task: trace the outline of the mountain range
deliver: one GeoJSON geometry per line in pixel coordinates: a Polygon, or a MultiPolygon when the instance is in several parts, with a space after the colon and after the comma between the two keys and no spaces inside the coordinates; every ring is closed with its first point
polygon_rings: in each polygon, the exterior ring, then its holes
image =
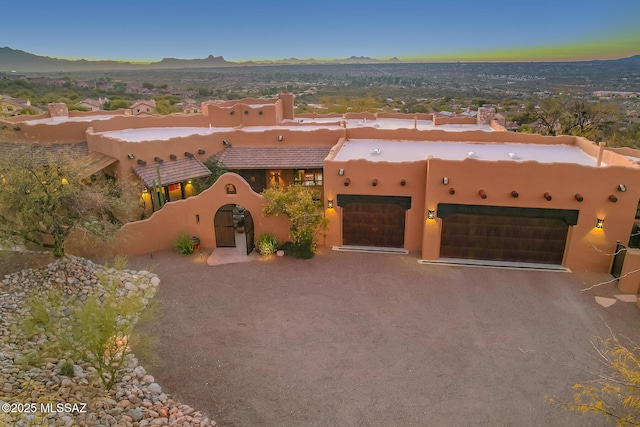
{"type": "Polygon", "coordinates": [[[282,60],[235,62],[225,60],[222,56],[216,56],[210,55],[206,58],[190,59],[165,58],[157,62],[145,63],[136,63],[124,61],[104,60],[89,61],[84,59],[76,60],[68,60],[36,55],[20,50],[13,49],[9,47],[1,47],[0,52],[0,72],[54,72],[77,71],[120,70],[180,69],[187,68],[213,68],[239,66],[274,65],[334,64],[400,63],[399,58],[393,58],[389,60],[379,60],[366,57],[359,57],[353,56],[345,59],[331,60],[302,59],[292,58],[282,60]]]}
{"type": "MultiPolygon", "coordinates": [[[[277,60],[234,62],[225,60],[222,56],[209,55],[207,58],[191,59],[165,58],[158,62],[144,63],[136,63],[123,61],[105,60],[98,60],[94,61],[82,59],[78,60],[68,60],[36,55],[20,50],[13,49],[9,47],[1,47],[0,52],[0,73],[32,73],[55,72],[89,71],[124,70],[146,70],[231,67],[250,66],[279,65],[341,64],[379,64],[404,62],[395,57],[388,60],[382,60],[359,56],[352,56],[348,58],[332,60],[302,59],[292,58],[277,60]]],[[[632,57],[619,59],[612,61],[631,61],[635,63],[640,63],[640,54],[632,57]]]]}

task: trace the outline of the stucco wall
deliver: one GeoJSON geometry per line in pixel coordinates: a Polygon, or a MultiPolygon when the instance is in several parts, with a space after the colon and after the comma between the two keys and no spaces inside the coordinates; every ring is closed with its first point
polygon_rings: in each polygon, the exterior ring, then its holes
{"type": "Polygon", "coordinates": [[[632,249],[628,249],[625,257],[623,266],[618,284],[618,288],[622,292],[633,294],[640,292],[640,249],[632,249]]]}
{"type": "Polygon", "coordinates": [[[324,199],[326,216],[330,219],[326,242],[327,245],[342,245],[342,208],[337,205],[337,194],[347,194],[381,196],[407,196],[412,198],[411,207],[406,213],[405,249],[412,251],[419,251],[422,246],[422,239],[425,187],[425,175],[426,161],[406,162],[400,163],[378,162],[373,163],[365,160],[354,160],[344,161],[326,160],[324,168],[324,199]],[[334,200],[334,209],[327,209],[327,199],[334,200]],[[344,169],[344,175],[338,175],[339,169],[344,169]],[[376,186],[371,186],[374,179],[378,180],[376,186]],[[349,180],[349,186],[344,186],[345,180],[349,180]],[[400,185],[402,180],[406,182],[405,186],[400,185]]]}
{"type": "Polygon", "coordinates": [[[138,166],[138,160],[144,160],[150,165],[156,156],[161,158],[165,161],[169,161],[171,153],[180,158],[185,158],[184,151],[190,152],[202,161],[225,149],[224,140],[228,141],[234,146],[305,146],[332,145],[345,133],[344,129],[337,129],[333,130],[321,129],[313,131],[297,132],[285,129],[275,128],[259,132],[247,132],[240,130],[225,132],[220,132],[209,135],[194,135],[166,140],[154,140],[139,142],[128,142],[98,134],[89,129],[86,134],[86,140],[90,150],[106,154],[119,159],[118,168],[119,173],[127,174],[131,173],[132,169],[138,166]],[[135,159],[128,159],[127,154],[132,154],[135,159]],[[198,150],[204,150],[205,154],[198,154],[198,150]],[[279,136],[283,136],[282,141],[278,141],[279,136]]]}
{"type": "Polygon", "coordinates": [[[476,124],[478,119],[471,117],[457,117],[437,116],[433,116],[434,125],[458,124],[476,124]]]}
{"type": "MultiPolygon", "coordinates": [[[[640,188],[633,186],[625,192],[617,191],[617,184],[639,182],[640,170],[621,167],[607,167],[597,168],[571,164],[540,164],[536,162],[512,162],[506,161],[488,162],[469,158],[461,162],[431,158],[428,162],[425,212],[429,210],[437,210],[437,203],[444,203],[565,209],[579,209],[578,225],[570,227],[563,265],[571,269],[589,271],[608,272],[611,260],[609,254],[613,252],[617,240],[626,241],[633,226],[640,188]],[[598,217],[605,220],[603,229],[594,228],[598,217]],[[482,200],[477,192],[482,188],[488,197],[482,200]],[[580,204],[574,197],[577,192],[585,198],[580,204]],[[550,202],[544,198],[544,192],[549,192],[553,198],[550,202]],[[619,200],[614,204],[607,199],[612,194],[619,200]],[[519,193],[519,198],[510,197],[513,190],[519,193]],[[443,176],[449,179],[449,185],[443,185],[443,176]],[[455,195],[448,194],[450,187],[455,189],[455,195]]],[[[423,258],[428,259],[438,259],[441,221],[437,219],[427,226],[423,243],[423,258]]]]}
{"type": "Polygon", "coordinates": [[[112,242],[111,247],[94,239],[83,240],[81,234],[75,233],[67,243],[67,252],[83,255],[102,255],[115,253],[129,255],[141,254],[169,249],[179,234],[183,233],[199,237],[203,248],[215,248],[214,216],[219,208],[227,204],[239,204],[251,213],[254,223],[256,239],[263,232],[275,233],[280,243],[288,239],[288,222],[282,217],[264,218],[261,213],[265,198],[252,191],[248,183],[237,174],[227,173],[218,179],[214,185],[199,195],[167,204],[147,219],[124,225],[112,242]],[[227,194],[225,187],[228,183],[235,185],[237,194],[227,194]],[[195,218],[199,215],[199,222],[195,218]]]}

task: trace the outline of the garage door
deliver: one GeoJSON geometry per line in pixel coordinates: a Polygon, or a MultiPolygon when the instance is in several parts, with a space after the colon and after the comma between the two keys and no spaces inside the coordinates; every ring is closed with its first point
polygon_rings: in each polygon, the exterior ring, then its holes
{"type": "Polygon", "coordinates": [[[487,260],[551,264],[562,264],[569,224],[577,222],[577,211],[568,211],[545,209],[506,208],[496,207],[483,207],[479,209],[458,208],[443,215],[440,254],[440,258],[453,258],[487,260]]]}
{"type": "Polygon", "coordinates": [[[342,215],[343,223],[343,245],[358,246],[366,246],[396,248],[404,248],[404,242],[406,209],[410,208],[410,198],[402,197],[368,196],[338,195],[338,205],[343,207],[342,215]]]}

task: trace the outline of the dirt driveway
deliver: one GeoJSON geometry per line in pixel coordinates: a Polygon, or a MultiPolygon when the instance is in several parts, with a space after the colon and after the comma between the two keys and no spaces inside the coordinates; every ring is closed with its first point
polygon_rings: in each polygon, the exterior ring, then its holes
{"type": "Polygon", "coordinates": [[[285,258],[208,267],[196,257],[183,258],[168,252],[133,258],[130,263],[139,269],[151,265],[163,281],[156,298],[163,304],[155,321],[142,327],[160,339],[157,351],[163,364],[150,370],[165,391],[211,416],[222,426],[346,426],[489,425],[568,426],[603,425],[603,419],[566,412],[544,402],[545,394],[571,398],[571,385],[589,378],[575,368],[590,349],[589,337],[608,334],[604,320],[617,332],[639,337],[640,317],[636,304],[619,302],[607,309],[594,302],[594,295],[612,296],[616,291],[612,284],[585,293],[579,290],[585,285],[611,276],[426,265],[417,264],[417,256],[334,252],[326,250],[310,261],[285,258]]]}

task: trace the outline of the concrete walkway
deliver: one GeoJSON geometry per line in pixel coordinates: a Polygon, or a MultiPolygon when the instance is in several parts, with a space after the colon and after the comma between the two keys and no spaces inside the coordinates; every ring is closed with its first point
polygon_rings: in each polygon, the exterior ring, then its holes
{"type": "MultiPolygon", "coordinates": [[[[235,233],[235,241],[236,247],[224,248],[215,248],[207,258],[207,265],[212,266],[224,264],[229,264],[253,261],[257,260],[259,258],[259,254],[254,250],[248,255],[246,253],[247,250],[246,245],[246,238],[245,234],[235,233]]],[[[203,250],[203,254],[208,251],[203,250]]]]}

